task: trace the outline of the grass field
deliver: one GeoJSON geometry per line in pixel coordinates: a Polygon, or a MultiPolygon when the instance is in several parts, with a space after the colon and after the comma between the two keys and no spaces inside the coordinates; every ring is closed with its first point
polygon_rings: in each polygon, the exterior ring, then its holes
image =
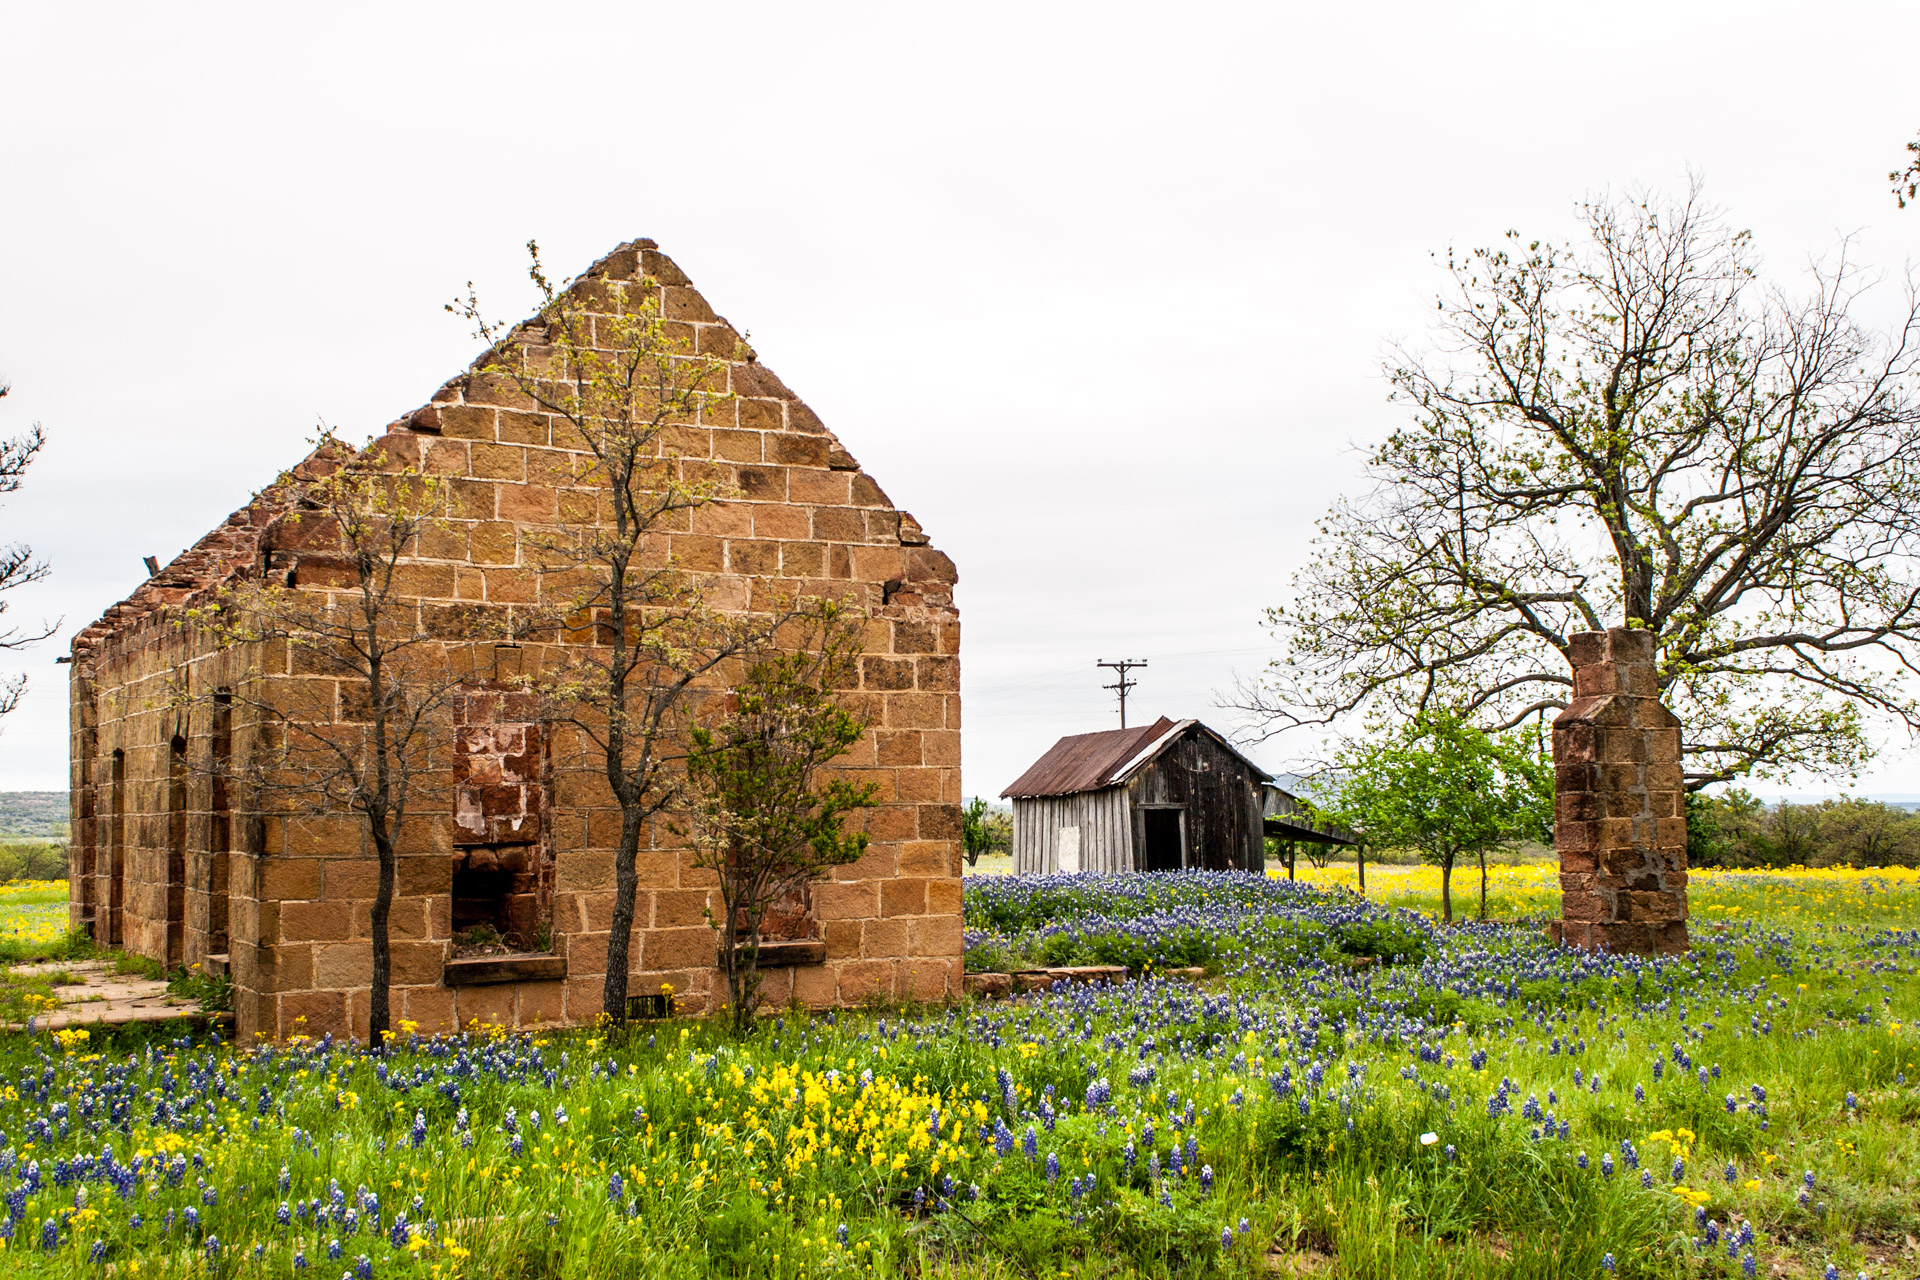
{"type": "Polygon", "coordinates": [[[63,937],[68,929],[68,886],[64,880],[47,881],[17,881],[0,884],[0,958],[23,956],[63,937]]]}
{"type": "MultiPolygon", "coordinates": [[[[384,1057],[325,1041],[246,1050],[190,1038],[0,1038],[0,1271],[21,1276],[985,1276],[1130,1275],[1563,1276],[1914,1275],[1920,1220],[1920,882],[1910,872],[1695,876],[1696,948],[1658,961],[1557,952],[1530,926],[1469,924],[1442,930],[1419,907],[1436,891],[1421,869],[1368,869],[1376,899],[1263,877],[983,878],[966,890],[970,944],[1014,956],[1124,954],[1146,967],[1198,961],[1214,976],[1197,985],[1149,978],[1114,990],[1065,989],[1016,1003],[772,1018],[746,1043],[705,1024],[645,1023],[633,1032],[399,1040],[384,1057]]],[[[1492,912],[1512,919],[1551,911],[1551,882],[1523,867],[1502,869],[1492,912]]]]}

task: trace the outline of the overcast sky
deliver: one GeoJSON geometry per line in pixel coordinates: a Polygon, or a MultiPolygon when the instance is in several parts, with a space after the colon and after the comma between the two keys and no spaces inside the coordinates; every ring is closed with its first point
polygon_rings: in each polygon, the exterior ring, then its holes
{"type": "MultiPolygon", "coordinates": [[[[66,653],[71,635],[142,581],[141,556],[173,557],[299,456],[319,421],[362,437],[418,404],[477,352],[468,330],[440,308],[472,279],[497,313],[530,310],[522,246],[530,237],[567,273],[634,236],[653,236],[961,569],[966,789],[994,795],[1059,735],[1118,724],[1096,658],[1148,657],[1131,712],[1233,723],[1214,701],[1270,653],[1259,618],[1281,598],[1330,497],[1357,485],[1358,449],[1396,422],[1378,367],[1386,344],[1422,335],[1442,280],[1430,254],[1488,243],[1507,229],[1564,238],[1579,195],[1640,184],[1676,189],[1693,169],[1784,279],[1852,234],[1854,257],[1898,272],[1920,252],[1920,210],[1898,211],[1885,179],[1920,126],[1920,4],[1886,3],[949,5],[660,4],[9,5],[0,27],[0,379],[0,435],[41,422],[49,440],[24,489],[0,505],[0,538],[26,540],[52,563],[49,581],[11,594],[9,620],[63,619],[58,638],[0,663],[31,674],[31,694],[0,732],[0,790],[66,787],[66,653]]],[[[1920,792],[1920,760],[1899,738],[1865,791],[1920,792]]],[[[1258,747],[1255,758],[1282,769],[1305,743],[1258,747]]]]}

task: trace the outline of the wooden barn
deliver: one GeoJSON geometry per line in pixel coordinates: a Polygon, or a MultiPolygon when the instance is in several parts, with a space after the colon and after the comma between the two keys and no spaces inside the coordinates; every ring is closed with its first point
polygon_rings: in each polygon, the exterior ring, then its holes
{"type": "Polygon", "coordinates": [[[1014,803],[1013,870],[1018,873],[1164,871],[1184,869],[1264,870],[1263,820],[1271,778],[1214,730],[1196,720],[1171,721],[1162,717],[1153,725],[1063,737],[1001,795],[1014,803]]]}

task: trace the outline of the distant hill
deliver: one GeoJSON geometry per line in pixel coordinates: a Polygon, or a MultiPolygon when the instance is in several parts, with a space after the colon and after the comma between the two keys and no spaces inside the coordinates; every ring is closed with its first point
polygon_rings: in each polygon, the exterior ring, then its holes
{"type": "Polygon", "coordinates": [[[65,792],[17,792],[0,792],[0,837],[29,837],[49,839],[66,839],[69,834],[69,794],[65,792]]]}

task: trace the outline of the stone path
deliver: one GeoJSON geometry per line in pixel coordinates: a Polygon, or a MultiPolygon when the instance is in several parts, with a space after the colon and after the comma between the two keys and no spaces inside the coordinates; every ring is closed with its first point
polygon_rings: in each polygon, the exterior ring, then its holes
{"type": "Polygon", "coordinates": [[[62,1002],[57,1009],[32,1019],[32,1030],[49,1031],[78,1026],[120,1026],[132,1023],[205,1016],[198,1002],[168,994],[166,981],[113,973],[111,961],[47,962],[11,967],[10,974],[32,976],[63,972],[83,978],[81,983],[54,986],[51,993],[62,1002]]]}

